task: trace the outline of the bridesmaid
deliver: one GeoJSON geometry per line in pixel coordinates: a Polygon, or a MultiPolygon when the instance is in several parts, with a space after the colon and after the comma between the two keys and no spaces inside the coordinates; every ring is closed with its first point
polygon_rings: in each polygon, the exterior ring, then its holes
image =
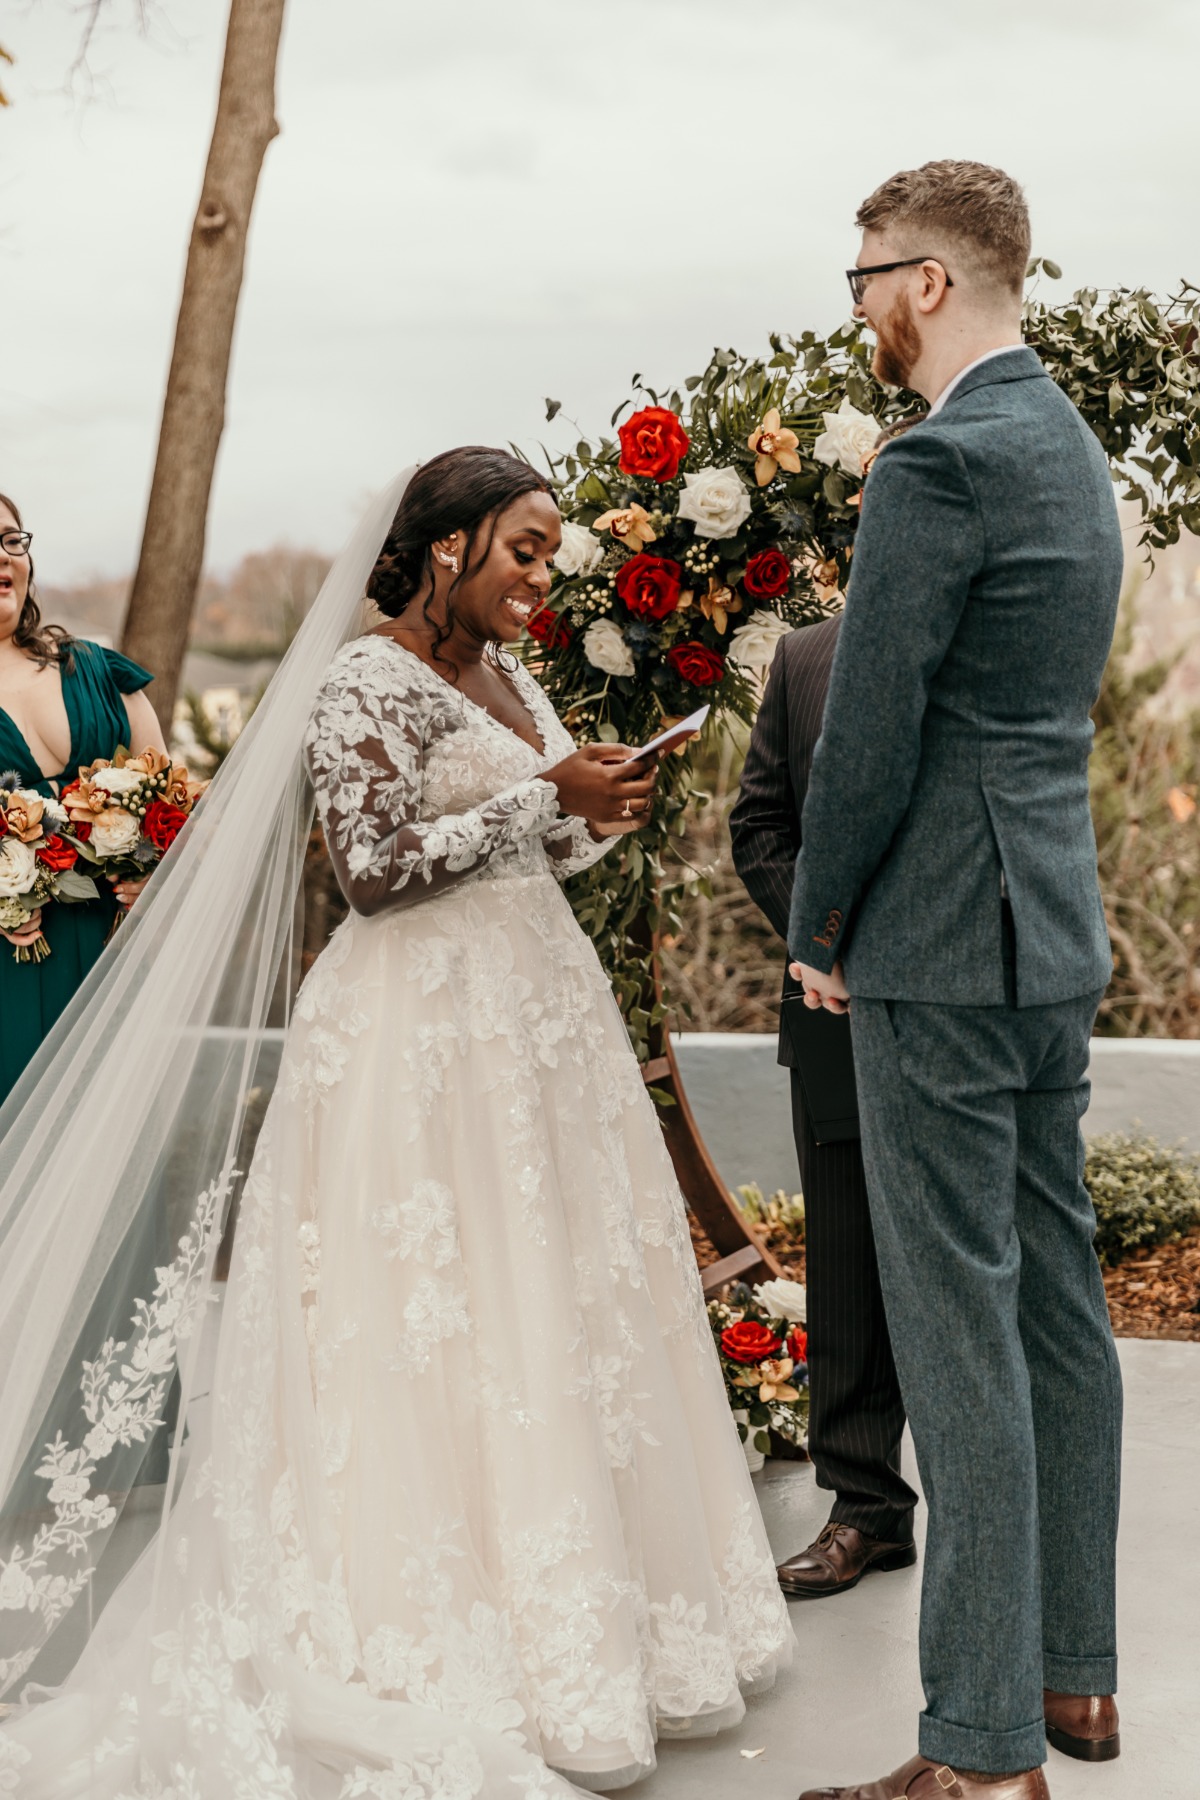
{"type": "MultiPolygon", "coordinates": [[[[117,652],[71,637],[59,626],[43,625],[34,587],[31,539],[13,502],[0,493],[0,784],[28,788],[50,797],[73,778],[79,766],[112,756],[118,745],[167,751],[158,718],[142,690],[153,678],[150,673],[117,652]]],[[[40,928],[52,951],[45,961],[21,963],[0,942],[0,1103],[5,1097],[100,955],[119,904],[129,907],[146,882],[122,882],[93,902],[49,906],[40,917],[40,928]]],[[[27,929],[0,934],[11,946],[29,942],[39,934],[36,916],[27,929]]]]}

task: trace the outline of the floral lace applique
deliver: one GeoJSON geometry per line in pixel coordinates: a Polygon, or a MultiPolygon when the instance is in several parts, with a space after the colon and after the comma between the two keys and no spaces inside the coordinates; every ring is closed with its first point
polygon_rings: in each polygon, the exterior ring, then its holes
{"type": "Polygon", "coordinates": [[[467,1294],[460,1270],[450,1277],[427,1275],[421,1278],[404,1307],[405,1335],[399,1339],[387,1366],[397,1373],[418,1374],[428,1368],[431,1358],[429,1344],[445,1341],[457,1335],[470,1335],[473,1329],[467,1294]]]}
{"type": "Polygon", "coordinates": [[[459,1257],[458,1235],[453,1193],[446,1185],[431,1178],[417,1181],[408,1200],[376,1208],[371,1215],[371,1223],[384,1239],[386,1259],[413,1257],[438,1269],[459,1257]]]}
{"type": "MultiPolygon", "coordinates": [[[[91,1494],[97,1464],[117,1447],[143,1444],[162,1423],[162,1409],[181,1344],[190,1339],[203,1310],[206,1281],[231,1182],[214,1181],[198,1199],[194,1216],[172,1263],[156,1269],[153,1296],[135,1301],[129,1340],[106,1340],[96,1360],[84,1363],[80,1387],[82,1410],[90,1426],[79,1445],[69,1446],[60,1433],[45,1447],[36,1475],[49,1484],[47,1498],[55,1516],[36,1528],[27,1551],[17,1544],[8,1560],[0,1560],[0,1610],[24,1610],[41,1615],[45,1636],[52,1631],[88,1583],[94,1567],[85,1560],[89,1538],[112,1527],[117,1515],[106,1493],[91,1494]]],[[[40,1645],[36,1644],[0,1662],[0,1694],[32,1665],[40,1645]]]]}
{"type": "MultiPolygon", "coordinates": [[[[431,817],[424,806],[425,762],[437,740],[464,729],[466,699],[412,654],[384,637],[368,634],[341,650],[315,705],[305,738],[305,754],[330,852],[343,892],[358,913],[369,914],[411,905],[442,892],[543,835],[559,818],[557,789],[534,772],[464,812],[431,817]]],[[[527,746],[535,770],[544,761],[527,746]]]]}
{"type": "Polygon", "coordinates": [[[771,1556],[759,1549],[751,1501],[743,1499],[738,1505],[724,1562],[721,1582],[726,1627],[740,1681],[749,1684],[763,1675],[793,1639],[786,1606],[771,1556]]]}
{"type": "Polygon", "coordinates": [[[738,1692],[737,1670],[729,1641],[722,1630],[709,1630],[705,1603],[690,1604],[682,1594],[676,1593],[667,1603],[651,1603],[651,1676],[656,1706],[661,1714],[670,1718],[688,1718],[728,1703],[738,1692]]]}
{"type": "Polygon", "coordinates": [[[566,1572],[566,1566],[592,1544],[585,1505],[577,1500],[553,1527],[528,1527],[502,1536],[503,1591],[516,1628],[521,1660],[542,1739],[561,1744],[568,1753],[580,1751],[587,1739],[628,1744],[633,1761],[649,1765],[654,1756],[640,1666],[635,1662],[612,1674],[596,1654],[604,1635],[602,1616],[620,1597],[612,1578],[601,1570],[566,1572]]]}
{"type": "Polygon", "coordinates": [[[484,1771],[477,1752],[467,1739],[447,1746],[418,1752],[409,1760],[395,1763],[387,1770],[371,1770],[358,1765],[339,1788],[338,1800],[474,1800],[483,1790],[484,1771]]]}

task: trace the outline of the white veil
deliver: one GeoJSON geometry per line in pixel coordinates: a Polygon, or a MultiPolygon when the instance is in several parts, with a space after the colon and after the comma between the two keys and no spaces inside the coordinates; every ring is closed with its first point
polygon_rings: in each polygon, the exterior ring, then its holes
{"type": "Polygon", "coordinates": [[[300,757],[306,724],[331,658],[360,627],[364,587],[412,473],[410,468],[377,497],[337,560],[260,706],[146,893],[0,1112],[0,1702],[59,1683],[68,1675],[129,1555],[114,1526],[127,1502],[154,1522],[169,1505],[187,1422],[203,1314],[222,1226],[237,1184],[292,988],[291,940],[313,800],[300,757]]]}

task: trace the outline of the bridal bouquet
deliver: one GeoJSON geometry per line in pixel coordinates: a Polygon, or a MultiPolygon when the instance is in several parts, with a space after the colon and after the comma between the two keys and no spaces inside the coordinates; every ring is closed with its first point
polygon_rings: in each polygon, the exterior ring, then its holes
{"type": "Polygon", "coordinates": [[[122,746],[110,761],[103,758],[80,770],[77,778],[59,796],[68,816],[70,838],[84,861],[114,880],[146,878],[174,842],[208,783],[194,780],[186,768],[151,748],[134,757],[122,746]]]}
{"type": "Polygon", "coordinates": [[[805,1290],[800,1283],[779,1279],[763,1284],[739,1301],[710,1300],[707,1309],[727,1392],[742,1442],[762,1454],[770,1454],[772,1434],[797,1448],[804,1444],[808,1414],[807,1334],[805,1328],[805,1290]]]}
{"type": "MultiPolygon", "coordinates": [[[[10,931],[20,930],[49,901],[75,902],[98,898],[95,882],[76,868],[79,852],[67,834],[68,814],[60,802],[21,788],[0,788],[0,928],[10,931]]],[[[31,944],[14,946],[14,959],[19,962],[42,962],[52,954],[44,936],[38,936],[31,944]]]]}

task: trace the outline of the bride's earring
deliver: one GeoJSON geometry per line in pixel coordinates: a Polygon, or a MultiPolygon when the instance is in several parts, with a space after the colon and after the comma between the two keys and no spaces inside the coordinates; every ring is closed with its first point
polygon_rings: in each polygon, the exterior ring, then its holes
{"type": "Polygon", "coordinates": [[[459,572],[459,563],[458,556],[441,551],[437,551],[437,555],[440,562],[451,569],[456,576],[459,572]]]}

